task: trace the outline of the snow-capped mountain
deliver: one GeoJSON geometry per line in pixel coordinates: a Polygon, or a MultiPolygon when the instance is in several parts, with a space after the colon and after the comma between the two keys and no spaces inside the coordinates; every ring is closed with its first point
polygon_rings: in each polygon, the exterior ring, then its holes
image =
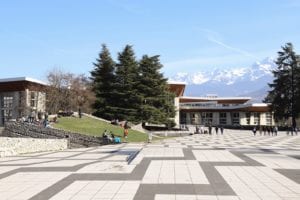
{"type": "Polygon", "coordinates": [[[185,91],[185,95],[190,96],[204,96],[207,94],[216,94],[219,96],[239,96],[254,93],[258,95],[256,91],[265,91],[262,95],[266,95],[266,89],[262,90],[262,88],[267,88],[268,83],[272,82],[273,78],[272,70],[276,69],[276,65],[273,58],[267,58],[259,62],[255,62],[252,66],[248,67],[232,68],[224,69],[214,68],[216,69],[209,68],[212,70],[201,71],[192,74],[184,73],[177,73],[176,76],[170,78],[171,81],[177,81],[184,82],[188,85],[185,91]]]}

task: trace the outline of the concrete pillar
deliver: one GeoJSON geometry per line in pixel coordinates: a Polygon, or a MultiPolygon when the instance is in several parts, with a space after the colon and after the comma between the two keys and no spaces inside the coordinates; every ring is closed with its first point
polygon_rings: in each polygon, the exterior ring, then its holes
{"type": "Polygon", "coordinates": [[[227,112],[226,117],[227,121],[226,119],[226,124],[228,125],[232,125],[232,121],[231,114],[230,112],[227,112]]]}
{"type": "Polygon", "coordinates": [[[254,113],[251,112],[250,115],[250,125],[254,125],[254,113]]]}
{"type": "Polygon", "coordinates": [[[242,125],[246,125],[247,123],[246,117],[246,113],[245,112],[241,112],[239,113],[240,117],[240,124],[242,125]]]}
{"type": "Polygon", "coordinates": [[[260,125],[267,125],[266,118],[266,113],[259,113],[260,117],[259,116],[260,120],[260,125]]]}
{"type": "MultiPolygon", "coordinates": [[[[180,122],[180,111],[179,102],[179,98],[177,97],[176,96],[174,100],[175,112],[175,116],[174,120],[176,124],[176,128],[179,128],[180,122]]],[[[44,106],[41,106],[41,110],[42,108],[43,107],[44,110],[42,111],[45,111],[45,104],[44,106]]]]}

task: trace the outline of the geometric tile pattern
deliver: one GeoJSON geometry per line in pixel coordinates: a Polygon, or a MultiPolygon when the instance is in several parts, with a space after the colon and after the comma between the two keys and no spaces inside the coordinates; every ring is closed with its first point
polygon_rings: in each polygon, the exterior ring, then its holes
{"type": "Polygon", "coordinates": [[[300,197],[300,185],[271,169],[266,167],[234,166],[216,166],[217,169],[222,175],[226,181],[232,188],[238,196],[242,199],[251,199],[255,200],[264,199],[284,199],[295,198],[295,199],[300,197]]]}
{"type": "Polygon", "coordinates": [[[165,195],[167,194],[163,195],[162,194],[158,195],[155,195],[155,200],[237,200],[241,199],[236,196],[225,196],[219,195],[221,196],[207,195],[165,195]]]}
{"type": "Polygon", "coordinates": [[[249,157],[259,162],[268,167],[275,169],[300,169],[300,160],[295,158],[289,157],[285,155],[275,154],[251,154],[249,155],[245,154],[249,157]]]}
{"type": "Polygon", "coordinates": [[[69,175],[71,173],[65,172],[20,172],[2,179],[0,183],[0,189],[1,199],[27,199],[31,197],[50,186],[56,182],[69,175]]]}
{"type": "Polygon", "coordinates": [[[300,199],[300,136],[287,136],[283,131],[276,136],[253,136],[250,131],[227,131],[222,135],[195,135],[172,138],[151,143],[125,143],[118,145],[109,145],[96,147],[73,149],[57,152],[47,152],[28,154],[4,158],[0,158],[0,199],[29,199],[33,200],[42,199],[115,199],[151,200],[174,199],[178,200],[197,199],[231,200],[238,199],[300,199]]]}
{"type": "Polygon", "coordinates": [[[70,185],[59,193],[50,199],[53,200],[76,199],[109,199],[118,200],[133,199],[136,192],[138,188],[140,183],[137,181],[76,181],[70,185]]]}
{"type": "Polygon", "coordinates": [[[239,158],[231,153],[227,151],[221,150],[194,150],[191,152],[193,152],[195,156],[197,161],[206,162],[245,162],[239,158]]]}
{"type": "Polygon", "coordinates": [[[198,162],[194,160],[155,160],[150,163],[141,183],[167,184],[209,184],[209,183],[205,175],[198,162]]]}

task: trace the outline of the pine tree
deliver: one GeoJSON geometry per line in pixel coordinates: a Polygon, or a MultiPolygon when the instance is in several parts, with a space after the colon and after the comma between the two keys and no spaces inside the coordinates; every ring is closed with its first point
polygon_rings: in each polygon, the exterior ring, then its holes
{"type": "Polygon", "coordinates": [[[277,69],[273,71],[274,78],[273,83],[269,84],[271,90],[264,101],[271,103],[272,110],[274,111],[274,114],[277,119],[287,119],[288,117],[292,117],[292,124],[294,128],[296,125],[296,121],[295,119],[300,112],[300,108],[299,101],[295,101],[300,97],[299,89],[300,91],[299,84],[300,80],[299,67],[300,69],[298,57],[294,51],[292,43],[287,43],[283,48],[282,46],[282,51],[278,51],[278,57],[276,63],[278,67],[277,69]]]}
{"type": "Polygon", "coordinates": [[[117,100],[115,112],[116,118],[123,120],[133,121],[137,123],[139,114],[138,111],[140,104],[140,95],[137,90],[138,70],[138,66],[132,46],[126,45],[123,51],[118,54],[118,62],[116,66],[116,87],[114,91],[114,95],[117,100]]]}
{"type": "Polygon", "coordinates": [[[163,67],[159,60],[159,56],[155,56],[151,57],[144,55],[139,63],[139,81],[138,88],[140,95],[141,93],[142,99],[141,106],[139,112],[141,114],[140,121],[147,122],[159,124],[163,123],[164,124],[169,124],[169,119],[175,116],[175,110],[173,101],[175,95],[168,90],[167,79],[164,78],[162,73],[158,71],[163,67]]]}
{"type": "Polygon", "coordinates": [[[95,110],[94,115],[110,120],[114,118],[115,111],[114,110],[114,103],[115,105],[113,93],[115,82],[115,77],[114,73],[115,69],[115,64],[112,58],[108,49],[104,43],[101,51],[99,54],[99,58],[97,58],[95,63],[93,63],[95,68],[91,73],[92,85],[94,93],[95,91],[96,100],[93,106],[95,110]]]}

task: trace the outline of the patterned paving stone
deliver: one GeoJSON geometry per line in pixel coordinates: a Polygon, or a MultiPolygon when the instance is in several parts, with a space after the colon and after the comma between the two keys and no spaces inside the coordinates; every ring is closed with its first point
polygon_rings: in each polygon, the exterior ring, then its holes
{"type": "Polygon", "coordinates": [[[137,181],[76,181],[70,185],[50,199],[53,200],[57,200],[80,199],[102,199],[119,200],[123,199],[129,200],[133,199],[136,192],[138,188],[140,183],[137,181]]]}
{"type": "Polygon", "coordinates": [[[244,161],[230,153],[230,152],[222,150],[193,150],[193,152],[197,160],[197,161],[206,162],[244,162],[244,161]]]}
{"type": "Polygon", "coordinates": [[[170,195],[166,194],[168,195],[155,195],[155,200],[238,200],[240,199],[236,196],[224,196],[204,195],[170,195]]]}
{"type": "Polygon", "coordinates": [[[50,186],[56,182],[69,175],[71,173],[63,172],[21,172],[10,176],[3,179],[1,179],[0,185],[0,189],[1,199],[27,199],[31,197],[50,186]]]}
{"type": "Polygon", "coordinates": [[[29,154],[4,158],[0,158],[0,199],[28,199],[32,200],[51,199],[120,199],[149,200],[174,199],[178,200],[199,199],[212,199],[216,200],[237,199],[295,199],[300,199],[300,136],[287,136],[285,132],[280,132],[278,136],[259,135],[253,136],[250,131],[226,130],[225,135],[195,135],[172,138],[151,143],[128,143],[87,148],[71,149],[59,152],[48,152],[29,154]]]}
{"type": "Polygon", "coordinates": [[[99,162],[87,165],[84,167],[78,170],[77,173],[131,173],[136,166],[137,165],[128,165],[128,163],[126,162],[115,162],[111,161],[113,162],[99,162]]]}
{"type": "Polygon", "coordinates": [[[227,182],[241,199],[282,199],[291,197],[300,199],[300,185],[296,183],[275,171],[266,167],[256,167],[234,166],[216,166],[217,169],[227,182]]]}
{"type": "Polygon", "coordinates": [[[168,184],[209,184],[207,179],[205,175],[198,162],[189,160],[156,160],[151,162],[147,170],[142,182],[145,183],[168,184]]]}
{"type": "Polygon", "coordinates": [[[271,168],[276,169],[300,169],[300,160],[298,160],[294,158],[289,157],[285,155],[275,154],[253,154],[249,155],[246,155],[257,161],[271,168]]]}

